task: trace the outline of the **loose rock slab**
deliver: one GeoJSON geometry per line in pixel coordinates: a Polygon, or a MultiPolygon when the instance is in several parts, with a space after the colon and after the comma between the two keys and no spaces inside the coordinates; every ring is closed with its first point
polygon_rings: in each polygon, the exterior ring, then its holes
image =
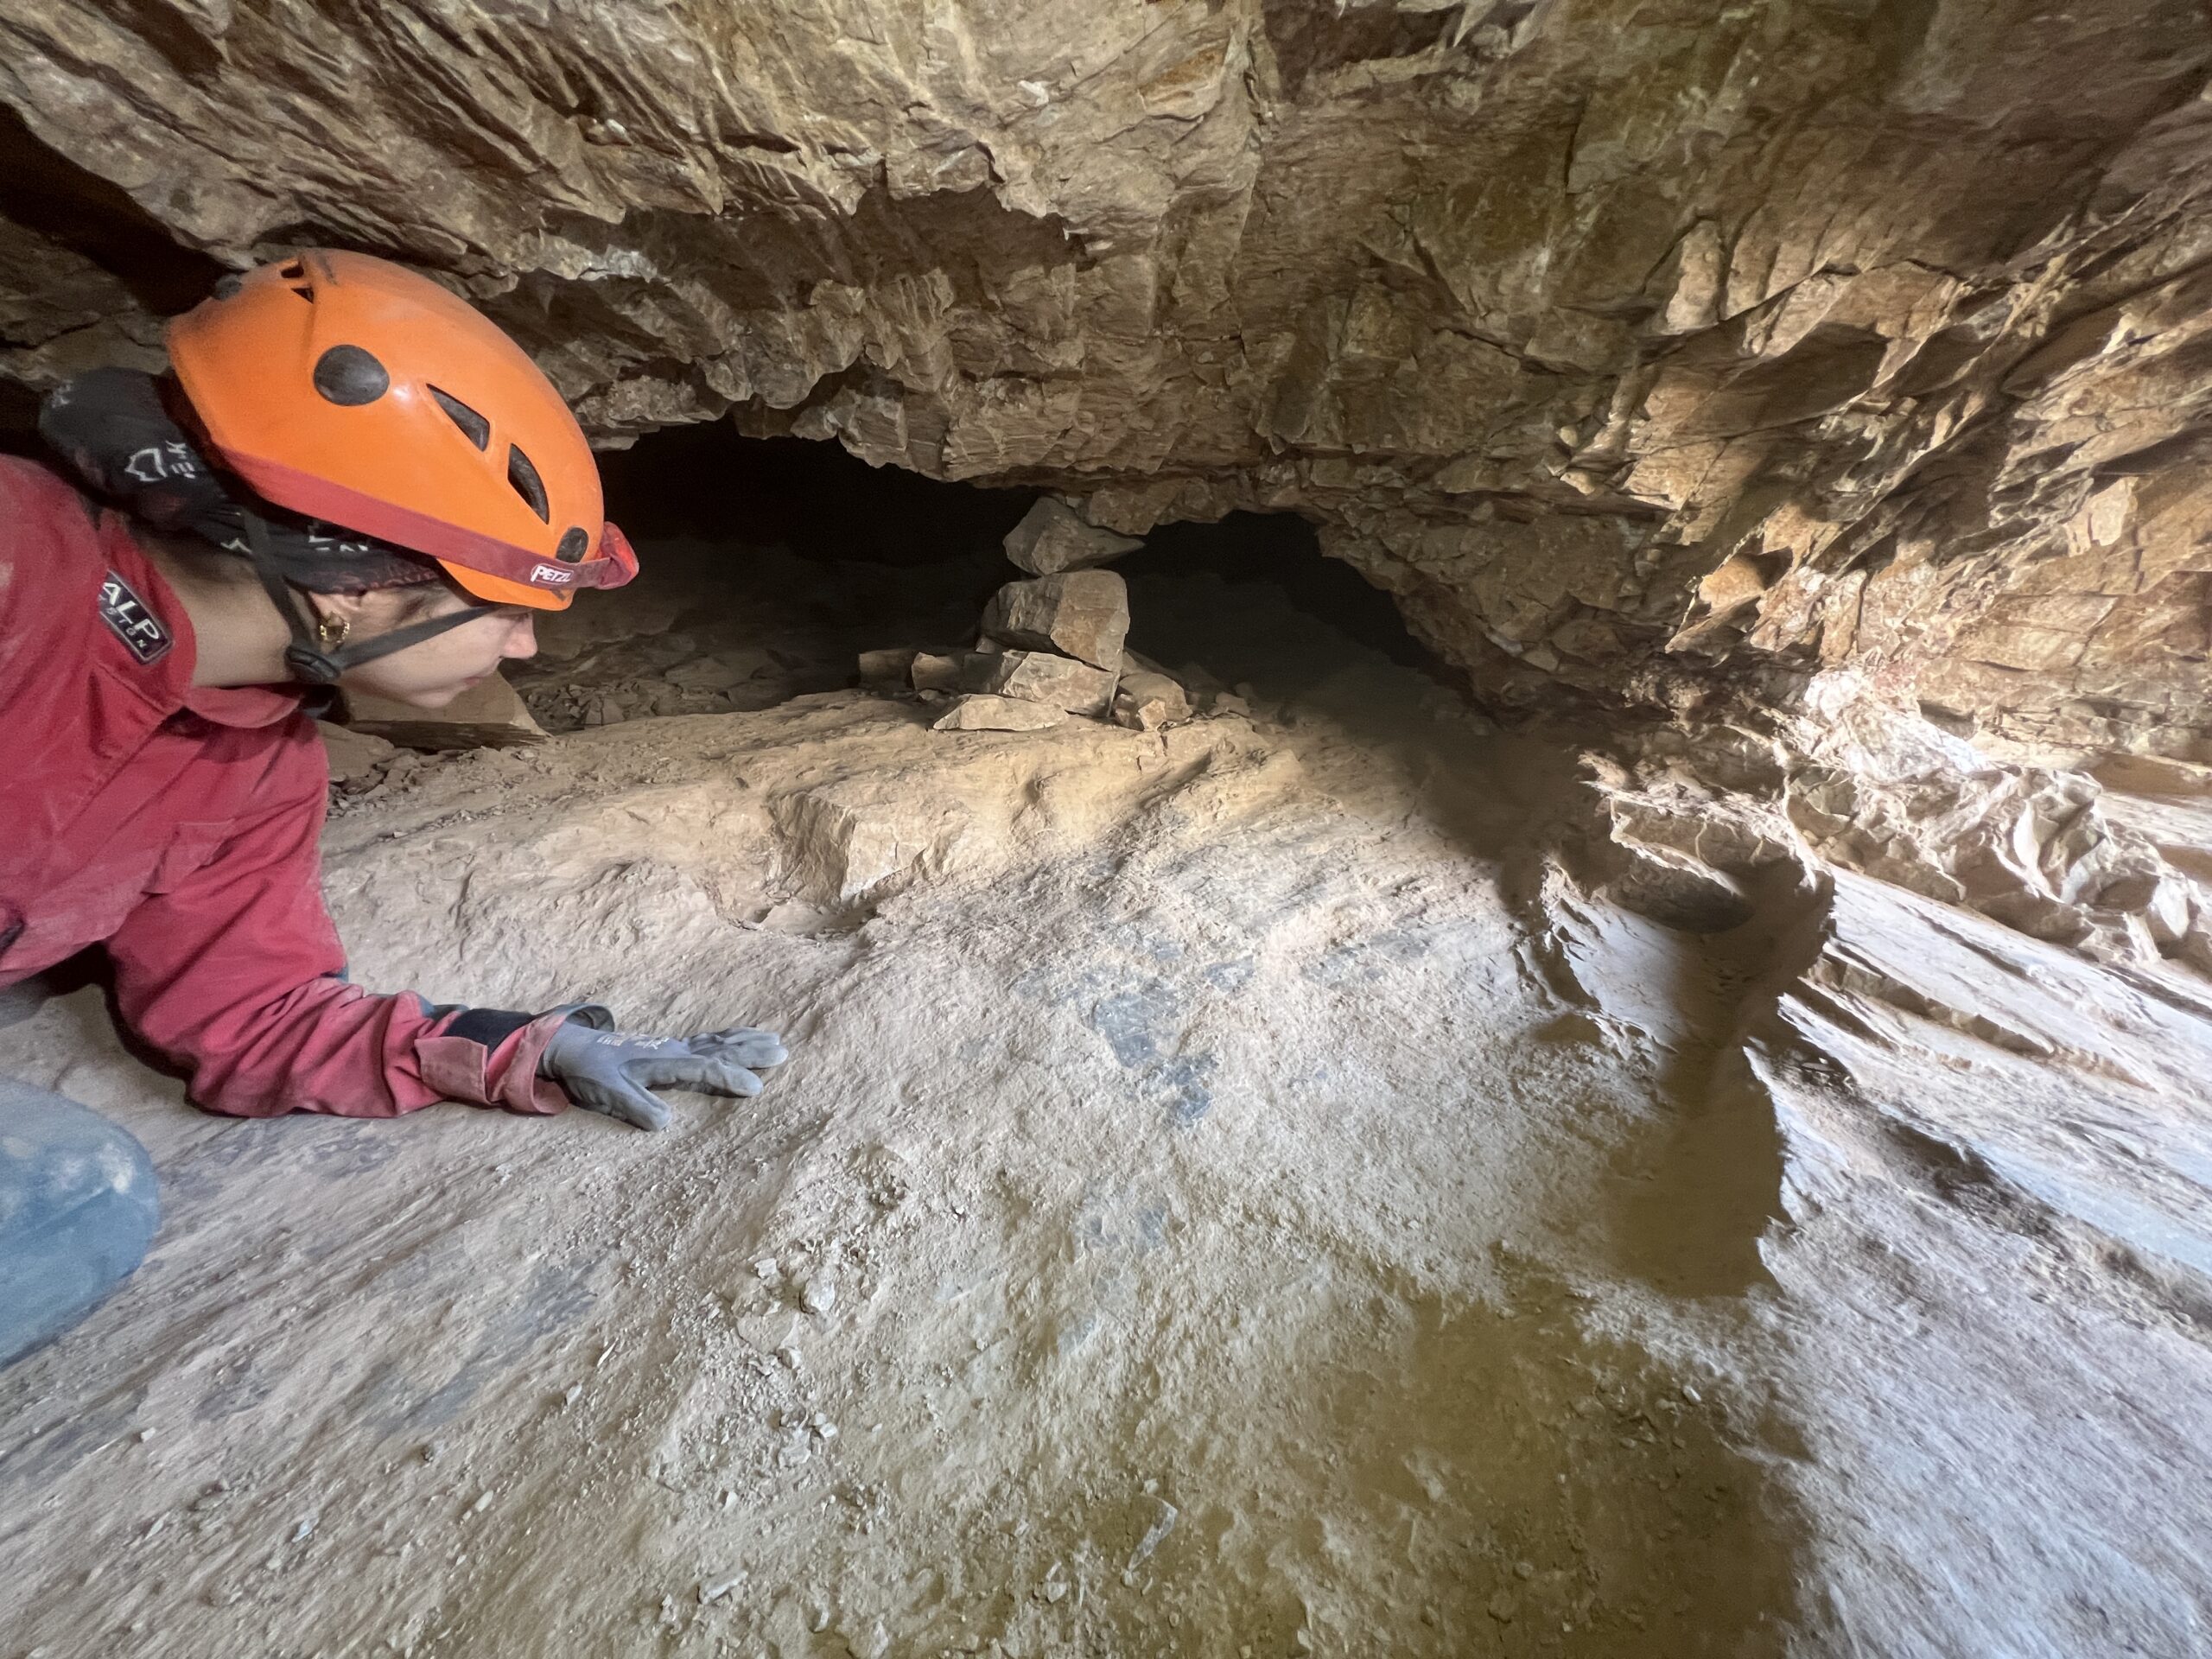
{"type": "Polygon", "coordinates": [[[1054,497],[1041,498],[1002,543],[1011,562],[1036,575],[1049,575],[1100,565],[1142,546],[1142,541],[1090,524],[1073,509],[1054,497]]]}
{"type": "Polygon", "coordinates": [[[919,652],[913,657],[908,670],[908,676],[913,689],[918,692],[949,691],[959,689],[963,673],[965,659],[963,656],[919,652]]]}
{"type": "Polygon", "coordinates": [[[1139,669],[1125,674],[1114,700],[1113,713],[1118,723],[1134,729],[1149,731],[1192,717],[1192,709],[1184,688],[1170,676],[1139,669]]]}
{"type": "Polygon", "coordinates": [[[982,628],[986,639],[1030,650],[1057,652],[1112,673],[1121,669],[1129,620],[1127,585],[1120,575],[1103,570],[1084,570],[1006,584],[994,597],[983,615],[982,628]]]}
{"type": "Polygon", "coordinates": [[[320,720],[315,723],[327,751],[332,783],[342,784],[367,776],[398,754],[397,747],[384,738],[320,720]]]}
{"type": "Polygon", "coordinates": [[[519,747],[543,741],[547,735],[508,682],[496,672],[437,709],[426,709],[360,693],[346,693],[346,724],[353,731],[382,738],[403,747],[431,751],[519,747]]]}
{"type": "Polygon", "coordinates": [[[908,679],[919,652],[915,648],[906,647],[863,651],[857,655],[858,677],[865,684],[880,684],[894,683],[908,679]]]}
{"type": "Polygon", "coordinates": [[[1079,715],[1100,715],[1108,709],[1115,692],[1117,676],[1072,658],[1041,652],[1010,650],[999,656],[971,655],[967,660],[968,690],[1001,696],[1022,698],[1079,715]]]}
{"type": "Polygon", "coordinates": [[[938,731],[1003,731],[1013,732],[1044,730],[1066,723],[1067,711],[1042,703],[1014,697],[979,694],[963,697],[932,726],[938,731]]]}

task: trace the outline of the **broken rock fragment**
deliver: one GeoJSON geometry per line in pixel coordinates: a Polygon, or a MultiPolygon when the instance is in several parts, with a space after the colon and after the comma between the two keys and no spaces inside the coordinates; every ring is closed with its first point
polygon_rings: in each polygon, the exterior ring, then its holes
{"type": "Polygon", "coordinates": [[[912,647],[865,651],[858,653],[858,676],[864,684],[892,684],[908,680],[915,659],[921,654],[912,647]]]}
{"type": "Polygon", "coordinates": [[[1126,583],[1121,576],[1109,571],[1088,570],[1008,583],[993,598],[981,624],[986,638],[1029,650],[1057,652],[1112,673],[1121,669],[1129,617],[1126,583]]]}
{"type": "Polygon", "coordinates": [[[512,685],[494,672],[440,709],[431,709],[356,692],[344,693],[347,725],[354,731],[381,737],[399,746],[429,751],[448,751],[524,746],[543,741],[548,734],[530,713],[512,685]]]}
{"type": "Polygon", "coordinates": [[[1010,650],[999,656],[969,657],[967,690],[1001,696],[1021,698],[1077,714],[1096,715],[1105,713],[1113,697],[1117,676],[1071,658],[1042,652],[1010,650]]]}
{"type": "Polygon", "coordinates": [[[1043,703],[1013,697],[981,694],[964,696],[932,725],[938,731],[1030,731],[1046,729],[1065,723],[1068,717],[1067,711],[1043,703]]]}
{"type": "Polygon", "coordinates": [[[962,656],[918,652],[912,658],[908,672],[911,683],[917,691],[923,692],[957,690],[960,687],[964,671],[963,659],[962,656]]]}
{"type": "Polygon", "coordinates": [[[341,785],[371,775],[398,754],[397,747],[382,737],[317,720],[317,730],[325,745],[332,782],[341,785]]]}
{"type": "Polygon", "coordinates": [[[685,690],[722,691],[777,667],[771,652],[761,647],[743,647],[690,659],[668,670],[664,677],[672,684],[685,690]]]}
{"type": "Polygon", "coordinates": [[[1192,707],[1183,687],[1168,675],[1139,669],[1123,675],[1113,704],[1114,717],[1120,724],[1135,730],[1150,731],[1192,717],[1192,707]]]}
{"type": "Polygon", "coordinates": [[[1004,548],[1011,562],[1035,575],[1049,575],[1102,564],[1143,545],[1141,541],[1092,525],[1064,502],[1050,496],[1040,499],[1004,541],[1004,548]]]}

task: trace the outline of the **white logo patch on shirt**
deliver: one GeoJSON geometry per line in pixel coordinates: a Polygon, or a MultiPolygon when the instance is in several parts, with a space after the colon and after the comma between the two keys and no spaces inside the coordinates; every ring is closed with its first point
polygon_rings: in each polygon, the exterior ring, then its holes
{"type": "Polygon", "coordinates": [[[99,589],[99,604],[102,619],[142,665],[149,664],[164,656],[173,645],[173,637],[162,621],[151,613],[134,590],[119,575],[111,571],[106,574],[99,589]]]}

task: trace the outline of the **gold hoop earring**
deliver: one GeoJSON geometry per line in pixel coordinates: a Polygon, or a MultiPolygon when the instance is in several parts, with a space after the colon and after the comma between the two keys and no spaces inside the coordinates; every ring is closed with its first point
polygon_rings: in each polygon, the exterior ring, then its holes
{"type": "Polygon", "coordinates": [[[334,650],[343,645],[350,632],[350,623],[343,615],[327,613],[320,617],[316,628],[318,641],[325,650],[334,650]]]}

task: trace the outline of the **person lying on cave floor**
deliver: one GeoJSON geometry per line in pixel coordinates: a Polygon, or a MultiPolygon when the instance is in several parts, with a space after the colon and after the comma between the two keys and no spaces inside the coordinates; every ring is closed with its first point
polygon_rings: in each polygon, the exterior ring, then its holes
{"type": "MultiPolygon", "coordinates": [[[[603,512],[597,467],[573,414],[528,356],[490,321],[426,277],[365,255],[315,251],[220,282],[213,296],[169,325],[170,375],[95,369],[50,393],[40,432],[110,505],[97,506],[53,470],[0,456],[0,720],[12,758],[0,804],[0,988],[22,982],[93,945],[105,948],[117,1011],[133,1035],[187,1075],[194,1102],[219,1114],[392,1116],[446,1099],[546,1115],[572,1103],[648,1129],[669,1122],[655,1086],[751,1096],[785,1051],[774,1033],[744,1027],[665,1039],[620,1031],[605,1007],[577,1001],[537,1014],[451,1006],[354,988],[320,891],[318,850],[329,771],[311,715],[333,685],[434,709],[534,648],[533,618],[636,574],[636,556],[603,512]]],[[[137,1266],[158,1223],[155,1177],[144,1148],[125,1130],[55,1094],[0,1080],[0,1363],[68,1326],[137,1266]]]]}

